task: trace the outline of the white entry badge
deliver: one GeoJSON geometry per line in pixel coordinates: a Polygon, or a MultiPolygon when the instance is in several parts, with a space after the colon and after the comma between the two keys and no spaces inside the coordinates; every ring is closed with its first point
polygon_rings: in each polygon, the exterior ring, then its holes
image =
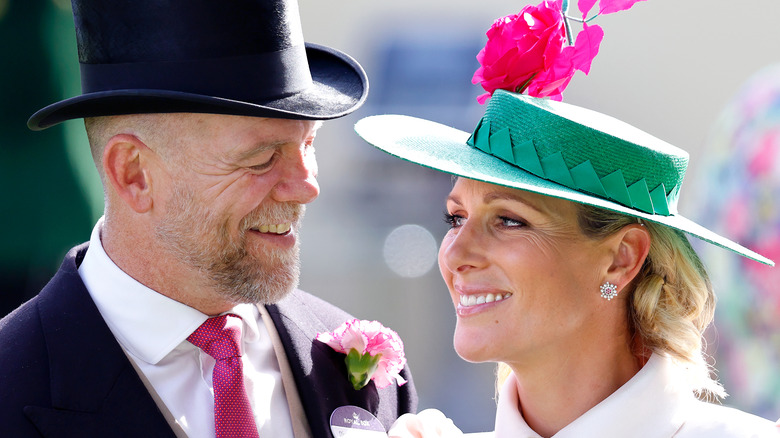
{"type": "Polygon", "coordinates": [[[334,410],[330,418],[330,424],[331,430],[335,438],[387,438],[387,434],[381,422],[369,412],[362,408],[355,406],[343,406],[334,410]]]}

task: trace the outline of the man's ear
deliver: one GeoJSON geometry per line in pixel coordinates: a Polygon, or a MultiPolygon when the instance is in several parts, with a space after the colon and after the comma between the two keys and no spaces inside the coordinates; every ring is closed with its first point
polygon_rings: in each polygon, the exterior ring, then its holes
{"type": "Polygon", "coordinates": [[[109,139],[104,148],[102,164],[106,177],[117,194],[129,207],[138,213],[144,213],[152,209],[152,183],[149,155],[152,151],[136,136],[128,134],[118,134],[109,139]]]}
{"type": "Polygon", "coordinates": [[[608,270],[606,280],[616,285],[619,291],[629,284],[636,276],[639,271],[642,267],[649,252],[651,241],[651,237],[649,231],[643,226],[639,224],[633,224],[622,228],[614,237],[616,246],[613,256],[612,263],[608,270]]]}

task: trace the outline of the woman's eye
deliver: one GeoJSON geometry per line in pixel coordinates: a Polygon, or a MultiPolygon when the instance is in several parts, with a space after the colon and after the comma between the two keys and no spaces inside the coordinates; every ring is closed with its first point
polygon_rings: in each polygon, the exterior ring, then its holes
{"type": "Polygon", "coordinates": [[[520,220],[511,218],[504,216],[502,216],[498,218],[500,219],[503,226],[513,228],[526,226],[526,223],[520,220]]]}
{"type": "Polygon", "coordinates": [[[444,216],[444,221],[452,228],[456,228],[462,225],[462,221],[466,219],[461,216],[455,215],[449,213],[445,211],[444,216]]]}

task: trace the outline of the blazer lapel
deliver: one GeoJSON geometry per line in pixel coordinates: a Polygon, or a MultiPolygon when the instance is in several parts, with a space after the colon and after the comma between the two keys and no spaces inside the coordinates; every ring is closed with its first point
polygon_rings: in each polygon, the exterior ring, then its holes
{"type": "Polygon", "coordinates": [[[77,272],[77,266],[86,250],[86,245],[71,251],[57,274],[41,293],[38,310],[49,356],[52,407],[26,406],[25,413],[45,437],[79,436],[131,436],[174,437],[173,433],[119,345],[106,325],[77,272]]]}
{"type": "Polygon", "coordinates": [[[291,419],[294,438],[312,438],[312,435],[295,380],[285,348],[273,321],[264,305],[257,304],[257,307],[272,343],[274,352],[276,356],[280,371],[291,419]]]}
{"type": "Polygon", "coordinates": [[[331,330],[348,319],[348,315],[300,291],[295,291],[277,304],[267,306],[268,311],[276,327],[284,346],[309,423],[313,437],[332,437],[330,429],[330,416],[336,408],[347,405],[359,406],[377,415],[379,407],[379,395],[373,382],[359,391],[353,389],[347,378],[343,354],[337,353],[325,344],[313,341],[318,333],[331,330]],[[328,312],[317,312],[325,307],[329,307],[328,312]]]}
{"type": "Polygon", "coordinates": [[[338,353],[323,343],[314,340],[318,333],[331,331],[352,317],[342,310],[312,295],[297,290],[276,304],[266,306],[283,343],[313,436],[317,438],[332,437],[330,426],[330,416],[336,408],[348,405],[358,406],[372,413],[387,430],[400,415],[409,412],[416,412],[417,400],[415,389],[409,370],[405,368],[401,374],[408,382],[402,387],[391,385],[378,390],[373,382],[360,390],[355,390],[348,381],[344,354],[338,353]]]}

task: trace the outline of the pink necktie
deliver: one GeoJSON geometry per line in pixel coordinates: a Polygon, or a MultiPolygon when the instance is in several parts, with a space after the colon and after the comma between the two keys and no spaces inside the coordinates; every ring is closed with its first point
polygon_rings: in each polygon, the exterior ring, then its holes
{"type": "Polygon", "coordinates": [[[241,356],[241,319],[236,315],[228,314],[210,318],[189,336],[187,340],[214,358],[216,362],[213,372],[213,385],[215,402],[214,413],[216,437],[220,438],[237,437],[259,437],[250,404],[244,387],[241,356]],[[226,327],[228,318],[237,318],[239,323],[226,327]]]}

